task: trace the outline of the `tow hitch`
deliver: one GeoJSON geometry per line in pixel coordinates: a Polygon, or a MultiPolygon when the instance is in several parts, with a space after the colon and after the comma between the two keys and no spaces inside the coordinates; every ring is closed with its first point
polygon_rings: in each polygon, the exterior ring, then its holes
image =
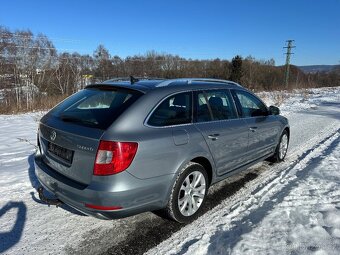
{"type": "Polygon", "coordinates": [[[62,201],[58,199],[54,199],[46,198],[43,192],[44,192],[44,191],[43,187],[39,187],[37,190],[39,195],[40,200],[46,203],[50,206],[51,205],[56,205],[54,206],[58,207],[64,203],[62,201]]]}

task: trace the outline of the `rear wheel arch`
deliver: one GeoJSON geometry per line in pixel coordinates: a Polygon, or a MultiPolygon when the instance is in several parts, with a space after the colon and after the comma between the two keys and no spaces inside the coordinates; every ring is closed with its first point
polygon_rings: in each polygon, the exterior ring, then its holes
{"type": "Polygon", "coordinates": [[[197,163],[201,165],[202,165],[206,172],[208,176],[209,181],[208,183],[209,187],[212,182],[213,178],[213,170],[211,162],[207,158],[203,157],[196,157],[189,161],[192,162],[197,163]]]}
{"type": "Polygon", "coordinates": [[[287,125],[287,127],[285,127],[284,131],[287,131],[288,137],[288,142],[290,139],[290,129],[287,125]]]}

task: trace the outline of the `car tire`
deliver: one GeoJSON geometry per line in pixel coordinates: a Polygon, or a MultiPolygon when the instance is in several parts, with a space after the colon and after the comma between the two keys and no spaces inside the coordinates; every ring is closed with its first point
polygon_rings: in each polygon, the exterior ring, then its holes
{"type": "Polygon", "coordinates": [[[197,218],[202,209],[207,195],[208,187],[209,182],[207,173],[203,166],[197,163],[191,162],[184,166],[178,175],[171,192],[167,206],[165,208],[155,212],[159,216],[176,221],[180,223],[187,223],[197,218]]]}
{"type": "Polygon", "coordinates": [[[274,155],[268,160],[272,162],[274,163],[281,162],[282,162],[286,156],[288,148],[289,140],[289,136],[287,130],[284,130],[280,137],[280,139],[275,151],[274,155]]]}

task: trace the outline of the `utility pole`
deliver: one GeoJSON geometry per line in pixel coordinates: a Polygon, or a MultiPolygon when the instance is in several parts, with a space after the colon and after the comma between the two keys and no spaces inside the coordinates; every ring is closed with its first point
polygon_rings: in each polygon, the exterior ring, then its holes
{"type": "Polygon", "coordinates": [[[294,41],[295,40],[287,40],[286,43],[287,41],[287,46],[282,48],[286,48],[287,49],[286,56],[286,62],[285,79],[285,86],[287,90],[288,88],[289,76],[290,62],[290,58],[291,54],[295,54],[291,52],[291,49],[296,47],[292,45],[294,41]]]}

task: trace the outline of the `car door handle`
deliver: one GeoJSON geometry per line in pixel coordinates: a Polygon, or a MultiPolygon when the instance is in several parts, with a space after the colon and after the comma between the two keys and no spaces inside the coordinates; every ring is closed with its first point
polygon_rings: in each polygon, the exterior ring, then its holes
{"type": "Polygon", "coordinates": [[[212,135],[208,135],[208,138],[214,141],[218,139],[219,134],[210,134],[212,135]]]}
{"type": "Polygon", "coordinates": [[[253,132],[255,132],[257,129],[257,127],[250,127],[249,130],[253,132]]]}

